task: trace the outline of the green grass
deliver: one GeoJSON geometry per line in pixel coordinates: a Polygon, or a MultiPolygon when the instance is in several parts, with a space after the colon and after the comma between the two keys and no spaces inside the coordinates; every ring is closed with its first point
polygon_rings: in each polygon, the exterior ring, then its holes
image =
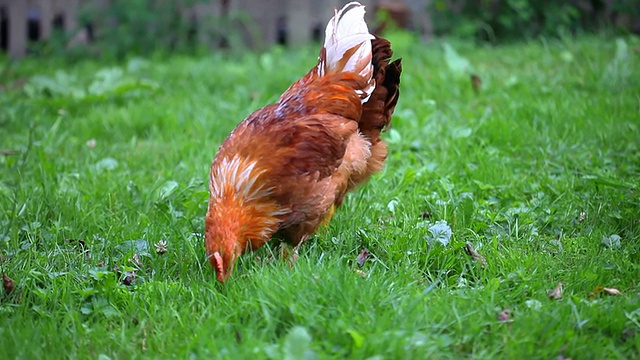
{"type": "Polygon", "coordinates": [[[577,359],[639,358],[640,350],[640,40],[593,37],[492,47],[440,42],[421,45],[405,34],[392,36],[397,55],[405,58],[401,97],[388,139],[391,153],[385,170],[348,198],[328,228],[305,245],[293,269],[283,260],[268,261],[271,248],[243,257],[230,282],[220,286],[206,260],[201,236],[206,208],[208,167],[219,144],[243,117],[274,99],[314,64],[317,51],[312,47],[292,51],[275,49],[263,54],[155,57],[114,64],[86,61],[71,65],[58,60],[30,59],[0,68],[4,90],[0,93],[0,148],[6,150],[0,158],[0,270],[16,282],[13,293],[0,298],[0,346],[5,358],[240,358],[494,359],[552,359],[561,356],[577,359]],[[430,226],[444,219],[454,232],[447,246],[430,242],[430,226]],[[484,267],[464,251],[468,242],[487,260],[484,267]],[[469,81],[470,72],[481,76],[482,88],[476,95],[469,81]],[[551,301],[547,293],[562,281],[563,298],[551,301]],[[355,259],[364,247],[372,254],[361,269],[355,259]],[[620,235],[619,246],[605,247],[601,239],[620,235]],[[166,240],[169,252],[157,255],[154,244],[166,240]],[[621,290],[619,297],[596,291],[599,286],[621,290]],[[131,286],[124,285],[127,271],[134,271],[138,280],[131,286]],[[509,322],[497,318],[507,308],[509,322]]]}

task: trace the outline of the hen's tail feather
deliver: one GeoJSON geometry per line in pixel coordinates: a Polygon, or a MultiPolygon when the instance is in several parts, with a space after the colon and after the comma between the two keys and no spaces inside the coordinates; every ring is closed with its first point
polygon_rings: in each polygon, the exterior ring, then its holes
{"type": "Polygon", "coordinates": [[[352,2],[345,5],[341,10],[336,12],[327,25],[325,32],[325,41],[319,57],[317,71],[320,76],[332,73],[351,72],[364,77],[367,85],[364,89],[358,89],[362,103],[366,102],[375,88],[375,81],[373,80],[374,68],[372,64],[372,40],[374,36],[369,33],[367,25],[364,19],[365,7],[357,2],[352,2]]]}
{"type": "Polygon", "coordinates": [[[373,76],[376,86],[368,101],[364,104],[362,116],[359,122],[359,131],[369,138],[373,145],[377,144],[380,140],[380,132],[390,125],[392,115],[399,97],[399,92],[400,76],[402,71],[401,58],[390,63],[390,59],[393,54],[390,43],[385,39],[376,36],[372,43],[372,65],[374,70],[373,76]]]}

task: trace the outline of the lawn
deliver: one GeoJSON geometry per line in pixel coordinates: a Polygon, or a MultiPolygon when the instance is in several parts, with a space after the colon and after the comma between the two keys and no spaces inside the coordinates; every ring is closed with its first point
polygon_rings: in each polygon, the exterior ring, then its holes
{"type": "Polygon", "coordinates": [[[639,359],[640,353],[640,39],[593,36],[490,47],[442,40],[423,45],[404,33],[390,37],[404,65],[400,99],[388,139],[391,153],[385,169],[348,198],[329,226],[302,247],[299,260],[293,267],[279,257],[275,246],[244,256],[229,282],[220,285],[205,258],[202,236],[209,164],[220,142],[249,112],[275,100],[282,91],[314,65],[318,50],[311,46],[294,50],[272,49],[265,53],[133,58],[121,62],[27,59],[16,64],[0,64],[0,271],[5,274],[5,294],[0,293],[0,346],[5,358],[82,358],[105,359],[151,358],[360,359],[526,359],[639,359]]]}

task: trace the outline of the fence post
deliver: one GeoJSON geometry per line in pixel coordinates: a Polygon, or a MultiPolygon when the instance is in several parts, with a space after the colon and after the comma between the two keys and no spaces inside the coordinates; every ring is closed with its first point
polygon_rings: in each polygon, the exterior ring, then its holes
{"type": "Polygon", "coordinates": [[[50,38],[52,31],[52,21],[54,17],[53,5],[51,0],[39,0],[37,6],[39,7],[41,16],[39,20],[40,20],[40,32],[41,30],[40,37],[42,39],[46,39],[50,38]]]}
{"type": "Polygon", "coordinates": [[[8,7],[8,20],[9,24],[8,29],[8,50],[10,58],[16,59],[22,57],[26,54],[27,32],[27,2],[24,0],[20,0],[16,1],[12,1],[8,7]]]}
{"type": "Polygon", "coordinates": [[[70,33],[78,30],[78,14],[79,0],[67,0],[64,5],[65,11],[64,31],[67,33],[70,33]]]}
{"type": "Polygon", "coordinates": [[[197,3],[192,6],[190,15],[196,20],[197,28],[198,44],[210,46],[212,42],[212,36],[208,30],[212,27],[211,22],[219,21],[219,19],[222,14],[222,2],[219,0],[209,0],[205,2],[197,3]]]}
{"type": "Polygon", "coordinates": [[[288,38],[288,44],[293,45],[298,45],[306,43],[310,40],[312,32],[312,18],[317,16],[318,14],[311,14],[311,0],[294,0],[289,2],[287,21],[288,38]]]}
{"type": "Polygon", "coordinates": [[[249,0],[231,0],[230,9],[236,12],[244,12],[248,14],[251,22],[243,29],[245,40],[251,46],[255,48],[260,47],[264,45],[268,46],[273,44],[277,41],[279,20],[285,19],[287,2],[283,0],[263,0],[259,1],[249,0]],[[250,26],[255,24],[255,28],[250,26]]]}
{"type": "Polygon", "coordinates": [[[411,17],[412,29],[420,34],[424,40],[431,38],[433,34],[433,24],[428,10],[431,5],[433,0],[407,0],[405,1],[411,10],[411,17]]]}
{"type": "MultiPolygon", "coordinates": [[[[2,44],[2,40],[5,35],[4,36],[4,32],[2,26],[0,26],[0,44],[2,44]]],[[[6,6],[5,1],[1,0],[0,1],[0,10],[5,9],[6,9],[6,6]]],[[[3,15],[2,17],[3,12],[1,10],[0,13],[0,22],[2,21],[3,15]]],[[[4,16],[8,16],[8,14],[4,13],[4,16]]]]}

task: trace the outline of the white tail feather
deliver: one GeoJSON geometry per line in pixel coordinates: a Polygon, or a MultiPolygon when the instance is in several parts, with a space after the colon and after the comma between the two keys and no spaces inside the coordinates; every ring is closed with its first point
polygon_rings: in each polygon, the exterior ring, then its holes
{"type": "Polygon", "coordinates": [[[319,75],[334,72],[354,72],[368,79],[368,86],[361,90],[363,96],[362,103],[366,102],[375,88],[375,82],[372,78],[373,73],[372,58],[372,48],[371,41],[375,37],[369,33],[367,25],[364,19],[365,7],[357,2],[352,2],[345,5],[340,11],[336,11],[334,15],[327,25],[325,32],[325,39],[324,43],[325,57],[320,59],[318,70],[319,75]],[[345,54],[354,48],[358,48],[344,61],[345,54]]]}

